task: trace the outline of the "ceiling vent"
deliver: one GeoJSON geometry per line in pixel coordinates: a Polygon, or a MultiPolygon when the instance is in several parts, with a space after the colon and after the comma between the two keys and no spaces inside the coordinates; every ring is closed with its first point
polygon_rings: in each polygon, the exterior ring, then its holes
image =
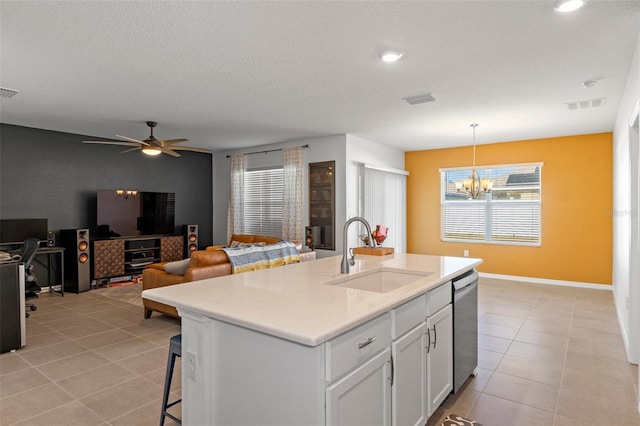
{"type": "Polygon", "coordinates": [[[402,99],[404,100],[411,105],[414,105],[423,103],[434,102],[436,99],[432,96],[431,92],[426,94],[404,98],[402,99]]]}
{"type": "Polygon", "coordinates": [[[601,98],[597,98],[566,103],[569,110],[576,110],[580,109],[600,107],[605,105],[607,98],[602,96],[601,98]]]}
{"type": "Polygon", "coordinates": [[[0,87],[0,97],[10,98],[17,94],[18,92],[17,90],[7,89],[9,88],[4,88],[0,87]]]}

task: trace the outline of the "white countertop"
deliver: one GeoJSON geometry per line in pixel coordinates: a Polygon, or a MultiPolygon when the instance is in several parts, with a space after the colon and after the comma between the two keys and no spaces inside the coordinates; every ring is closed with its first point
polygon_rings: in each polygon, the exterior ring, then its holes
{"type": "Polygon", "coordinates": [[[385,256],[356,256],[356,262],[349,275],[383,267],[429,274],[412,283],[386,293],[381,293],[322,284],[346,276],[340,273],[341,255],[269,269],[238,274],[148,290],[142,293],[144,298],[176,306],[179,312],[187,311],[310,346],[316,346],[377,316],[429,290],[482,263],[481,259],[435,256],[412,254],[396,254],[385,256]]]}

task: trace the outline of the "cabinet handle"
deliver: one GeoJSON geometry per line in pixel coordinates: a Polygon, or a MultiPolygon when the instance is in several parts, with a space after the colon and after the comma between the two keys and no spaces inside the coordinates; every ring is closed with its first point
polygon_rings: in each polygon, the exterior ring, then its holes
{"type": "Polygon", "coordinates": [[[435,323],[433,328],[434,334],[434,340],[433,345],[434,349],[436,348],[437,340],[437,334],[436,325],[435,323]]]}
{"type": "Polygon", "coordinates": [[[361,349],[369,345],[375,341],[376,340],[376,336],[372,336],[367,339],[368,340],[362,343],[358,343],[358,348],[361,349]]]}
{"type": "Polygon", "coordinates": [[[428,340],[426,348],[427,350],[427,355],[430,351],[431,342],[430,329],[430,328],[427,329],[427,334],[428,340]]]}
{"type": "Polygon", "coordinates": [[[394,382],[394,363],[393,356],[391,356],[389,361],[391,365],[391,377],[387,379],[389,379],[391,383],[390,386],[393,386],[394,382]]]}

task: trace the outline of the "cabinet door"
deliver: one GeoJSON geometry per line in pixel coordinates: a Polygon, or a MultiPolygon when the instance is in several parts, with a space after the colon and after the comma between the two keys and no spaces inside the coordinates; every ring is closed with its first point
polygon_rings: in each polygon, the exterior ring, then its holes
{"type": "Polygon", "coordinates": [[[392,353],[394,365],[394,377],[392,389],[392,425],[396,426],[415,425],[424,425],[427,421],[427,403],[426,340],[426,322],[414,328],[392,343],[392,353]]]}
{"type": "Polygon", "coordinates": [[[428,404],[427,408],[429,417],[435,411],[453,389],[453,362],[452,305],[449,304],[427,319],[428,350],[427,348],[428,404]]]}
{"type": "Polygon", "coordinates": [[[339,380],[327,387],[326,394],[326,425],[361,425],[365,426],[378,425],[391,425],[391,370],[390,349],[388,348],[378,355],[363,364],[339,380]]]}

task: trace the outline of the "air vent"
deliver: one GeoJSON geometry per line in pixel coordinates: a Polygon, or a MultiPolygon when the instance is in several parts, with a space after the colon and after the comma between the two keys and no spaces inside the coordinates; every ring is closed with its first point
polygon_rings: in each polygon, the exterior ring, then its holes
{"type": "Polygon", "coordinates": [[[404,100],[411,105],[414,105],[424,103],[432,102],[436,100],[432,95],[431,93],[427,93],[427,94],[404,98],[402,99],[404,100]]]}
{"type": "Polygon", "coordinates": [[[0,87],[0,97],[10,98],[17,94],[19,92],[16,90],[5,88],[0,87]]]}
{"type": "Polygon", "coordinates": [[[589,108],[601,107],[605,105],[607,98],[602,96],[601,98],[597,98],[566,103],[568,110],[575,110],[589,108]]]}

